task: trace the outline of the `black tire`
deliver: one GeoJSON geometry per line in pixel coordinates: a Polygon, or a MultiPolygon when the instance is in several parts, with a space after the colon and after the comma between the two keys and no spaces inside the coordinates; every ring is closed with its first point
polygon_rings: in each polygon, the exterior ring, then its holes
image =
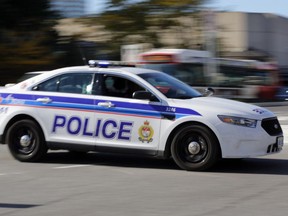
{"type": "Polygon", "coordinates": [[[178,130],[174,137],[172,141],[171,148],[171,153],[174,160],[177,165],[181,168],[185,170],[192,171],[201,171],[206,170],[210,168],[217,162],[221,155],[221,151],[219,143],[214,133],[210,131],[207,127],[200,125],[188,125],[178,130]]]}
{"type": "Polygon", "coordinates": [[[40,127],[33,121],[28,119],[24,119],[16,122],[8,129],[6,138],[6,142],[13,157],[18,160],[22,162],[33,162],[40,161],[46,154],[48,149],[45,141],[43,133],[40,127]]]}

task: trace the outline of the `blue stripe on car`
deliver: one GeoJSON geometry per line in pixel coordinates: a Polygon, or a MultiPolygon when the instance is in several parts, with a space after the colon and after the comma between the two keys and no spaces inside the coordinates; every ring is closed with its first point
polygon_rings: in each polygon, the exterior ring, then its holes
{"type": "Polygon", "coordinates": [[[98,102],[106,102],[106,100],[88,99],[67,97],[46,95],[36,96],[38,95],[20,94],[2,94],[2,104],[13,104],[30,106],[45,107],[55,108],[72,109],[78,109],[82,110],[103,112],[135,115],[156,117],[161,118],[162,114],[175,114],[175,118],[180,118],[184,116],[191,115],[201,116],[201,114],[194,110],[185,108],[177,107],[172,107],[176,109],[175,112],[167,111],[169,106],[145,104],[115,101],[109,101],[115,105],[116,107],[108,108],[97,106],[98,102]],[[48,97],[53,101],[50,103],[43,103],[36,100],[39,98],[44,98],[48,97]]]}

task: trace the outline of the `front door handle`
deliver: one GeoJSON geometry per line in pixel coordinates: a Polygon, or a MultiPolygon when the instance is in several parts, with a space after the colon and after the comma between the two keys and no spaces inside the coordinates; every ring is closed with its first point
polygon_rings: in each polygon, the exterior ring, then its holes
{"type": "Polygon", "coordinates": [[[175,116],[176,117],[174,113],[162,113],[162,118],[165,119],[171,120],[175,120],[175,116]]]}

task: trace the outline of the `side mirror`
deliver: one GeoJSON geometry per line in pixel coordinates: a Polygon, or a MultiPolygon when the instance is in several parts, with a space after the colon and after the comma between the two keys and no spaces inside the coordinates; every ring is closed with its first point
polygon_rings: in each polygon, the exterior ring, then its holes
{"type": "Polygon", "coordinates": [[[215,90],[213,88],[209,87],[205,89],[203,95],[203,96],[207,97],[212,96],[215,92],[215,90]]]}
{"type": "Polygon", "coordinates": [[[35,86],[31,89],[34,91],[38,91],[39,90],[39,86],[37,86],[39,85],[35,86]]]}
{"type": "Polygon", "coordinates": [[[134,92],[132,97],[135,99],[139,99],[153,101],[157,101],[157,99],[151,92],[145,91],[136,91],[134,92]]]}

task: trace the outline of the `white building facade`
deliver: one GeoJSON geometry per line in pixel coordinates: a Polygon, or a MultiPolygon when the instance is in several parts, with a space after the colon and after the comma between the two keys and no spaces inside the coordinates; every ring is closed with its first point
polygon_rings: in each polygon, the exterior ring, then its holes
{"type": "Polygon", "coordinates": [[[217,23],[218,29],[217,33],[218,37],[222,38],[224,43],[224,52],[226,56],[243,57],[251,55],[251,59],[255,55],[262,53],[264,55],[271,56],[281,67],[288,67],[288,18],[268,13],[254,13],[232,12],[219,12],[217,15],[217,23]]]}

